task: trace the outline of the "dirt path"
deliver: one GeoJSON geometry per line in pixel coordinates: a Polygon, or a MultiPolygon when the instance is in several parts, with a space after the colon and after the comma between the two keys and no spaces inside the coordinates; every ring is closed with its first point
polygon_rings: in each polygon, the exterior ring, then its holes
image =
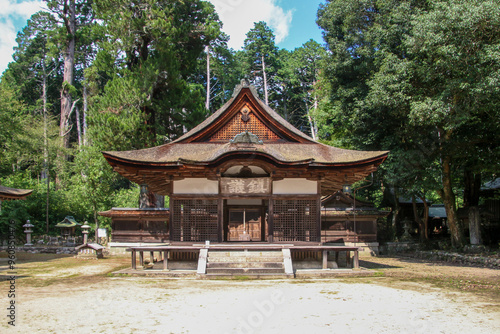
{"type": "MultiPolygon", "coordinates": [[[[128,259],[114,259],[84,264],[69,257],[40,262],[33,259],[20,265],[19,273],[27,277],[16,279],[16,290],[17,315],[15,328],[7,325],[4,316],[0,328],[1,333],[159,333],[394,333],[500,333],[500,316],[499,301],[496,297],[500,272],[488,269],[455,267],[411,260],[390,258],[363,259],[362,264],[377,271],[376,277],[327,280],[233,281],[208,281],[176,279],[109,277],[104,274],[114,268],[124,267],[128,259]],[[452,281],[475,281],[492,288],[472,288],[468,290],[459,285],[447,284],[449,276],[452,281]]],[[[0,282],[0,306],[7,305],[8,282],[0,282]]]]}

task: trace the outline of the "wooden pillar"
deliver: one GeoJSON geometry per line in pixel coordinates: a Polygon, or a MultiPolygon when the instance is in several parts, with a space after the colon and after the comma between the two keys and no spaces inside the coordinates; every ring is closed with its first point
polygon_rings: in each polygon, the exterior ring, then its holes
{"type": "Polygon", "coordinates": [[[154,264],[154,251],[150,251],[150,263],[154,264]]]}
{"type": "Polygon", "coordinates": [[[224,201],[222,198],[218,198],[218,225],[217,230],[218,238],[218,242],[223,242],[224,214],[224,201]]]}
{"type": "Polygon", "coordinates": [[[134,248],[133,250],[132,248],[131,253],[132,269],[136,270],[136,252],[134,248]]]}
{"type": "Polygon", "coordinates": [[[163,254],[163,270],[168,270],[168,253],[169,253],[168,251],[164,251],[163,254]]]}
{"type": "Polygon", "coordinates": [[[144,266],[144,253],[143,251],[139,251],[139,255],[140,265],[143,266],[144,266]]]}
{"type": "Polygon", "coordinates": [[[268,242],[271,243],[273,242],[274,224],[273,215],[274,217],[274,199],[271,197],[269,200],[269,205],[268,212],[269,210],[268,221],[268,242]]]}
{"type": "Polygon", "coordinates": [[[318,181],[318,189],[317,206],[316,212],[317,228],[317,240],[315,240],[321,244],[321,199],[321,190],[320,192],[321,183],[322,182],[318,181]]]}
{"type": "Polygon", "coordinates": [[[327,250],[323,250],[322,253],[322,269],[327,269],[328,257],[328,252],[327,250]]]}
{"type": "Polygon", "coordinates": [[[351,264],[350,251],[346,251],[346,267],[349,268],[351,267],[351,264]]]}
{"type": "Polygon", "coordinates": [[[354,250],[353,264],[353,268],[355,269],[359,269],[359,253],[357,249],[355,252],[354,250]]]}
{"type": "Polygon", "coordinates": [[[174,221],[174,216],[175,216],[174,212],[174,208],[175,206],[173,204],[175,200],[174,198],[170,197],[169,204],[169,215],[170,213],[169,222],[169,240],[172,241],[173,239],[173,233],[174,227],[173,229],[174,221]]]}

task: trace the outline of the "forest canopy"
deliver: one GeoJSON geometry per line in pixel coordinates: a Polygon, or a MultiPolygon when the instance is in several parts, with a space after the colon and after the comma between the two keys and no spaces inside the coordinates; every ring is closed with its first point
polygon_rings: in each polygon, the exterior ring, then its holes
{"type": "MultiPolygon", "coordinates": [[[[129,150],[155,146],[174,140],[198,124],[226,102],[241,79],[246,79],[255,86],[264,101],[300,130],[321,142],[344,148],[367,150],[391,150],[390,157],[373,177],[373,185],[357,193],[364,199],[392,209],[393,214],[387,223],[388,239],[395,239],[400,231],[397,197],[401,195],[427,202],[443,203],[446,207],[452,244],[458,247],[467,243],[466,226],[462,226],[457,214],[458,207],[474,208],[480,204],[479,191],[480,184],[498,177],[500,156],[500,8],[494,0],[328,0],[318,8],[317,23],[323,31],[323,44],[311,40],[293,51],[276,47],[274,33],[265,22],[257,22],[249,32],[241,50],[228,48],[229,36],[221,31],[222,24],[212,4],[202,0],[120,1],[45,0],[48,10],[34,14],[17,37],[13,58],[0,80],[0,184],[11,187],[35,189],[33,195],[23,202],[3,202],[0,217],[0,233],[5,234],[9,221],[14,218],[21,226],[28,218],[35,226],[35,233],[58,233],[53,226],[69,214],[96,227],[110,222],[96,214],[112,207],[137,207],[139,187],[115,174],[99,152],[106,150],[129,150]]],[[[424,225],[425,213],[414,219],[424,225]]]]}

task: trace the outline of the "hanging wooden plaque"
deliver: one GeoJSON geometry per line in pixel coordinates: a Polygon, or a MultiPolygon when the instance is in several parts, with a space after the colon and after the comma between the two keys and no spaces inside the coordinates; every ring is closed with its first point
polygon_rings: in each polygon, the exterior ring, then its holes
{"type": "Polygon", "coordinates": [[[225,195],[266,195],[271,193],[271,183],[269,178],[221,178],[221,193],[225,195]]]}

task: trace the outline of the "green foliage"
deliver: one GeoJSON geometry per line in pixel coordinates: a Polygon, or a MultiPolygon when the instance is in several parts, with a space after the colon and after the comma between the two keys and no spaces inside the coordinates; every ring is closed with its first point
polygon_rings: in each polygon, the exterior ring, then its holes
{"type": "MultiPolygon", "coordinates": [[[[280,66],[278,56],[278,49],[275,44],[275,35],[265,22],[261,21],[255,23],[253,28],[247,33],[243,48],[244,50],[244,70],[253,85],[255,85],[261,96],[265,96],[266,88],[269,95],[278,90],[278,84],[276,76],[280,66]],[[264,75],[267,75],[267,87],[264,86],[264,75]]],[[[269,105],[276,106],[275,97],[269,97],[269,105]]]]}
{"type": "Polygon", "coordinates": [[[329,99],[322,99],[319,116],[321,133],[327,140],[340,143],[350,148],[391,150],[391,155],[381,170],[387,182],[405,189],[411,194],[425,197],[429,192],[437,191],[446,205],[450,223],[453,230],[456,191],[464,168],[480,172],[498,172],[498,135],[499,131],[498,94],[500,11],[495,1],[369,1],[332,1],[322,6],[318,14],[318,23],[325,31],[325,38],[331,53],[322,78],[327,82],[326,88],[330,93],[329,99]]]}
{"type": "MultiPolygon", "coordinates": [[[[6,177],[0,179],[0,183],[4,186],[15,188],[28,189],[33,189],[33,193],[25,200],[7,201],[2,201],[2,209],[0,215],[0,234],[7,237],[9,223],[12,219],[16,221],[16,233],[20,238],[24,235],[22,227],[28,219],[34,226],[34,234],[45,234],[46,222],[45,208],[47,189],[46,183],[33,178],[29,171],[14,173],[6,177]]],[[[67,196],[68,194],[64,191],[58,191],[54,190],[54,184],[50,183],[51,190],[49,194],[49,200],[51,204],[51,209],[49,213],[49,233],[56,234],[60,231],[53,226],[63,220],[65,216],[72,215],[78,220],[81,216],[79,212],[75,209],[71,200],[67,196]]]]}
{"type": "MultiPolygon", "coordinates": [[[[124,111],[134,118],[144,120],[148,131],[137,127],[135,131],[142,133],[142,137],[149,136],[146,140],[142,140],[142,147],[163,143],[164,139],[172,139],[182,134],[185,128],[193,127],[205,117],[203,100],[204,96],[202,87],[186,81],[194,71],[205,47],[220,34],[220,24],[212,6],[208,2],[198,1],[181,2],[169,0],[163,1],[141,1],[134,3],[123,1],[101,1],[95,4],[96,15],[102,20],[102,28],[106,28],[107,36],[100,44],[102,48],[99,58],[105,60],[107,65],[112,58],[116,75],[112,76],[103,95],[96,104],[96,109],[100,111],[112,109],[115,113],[124,111]]],[[[99,67],[97,72],[104,72],[107,70],[99,67]]]]}

